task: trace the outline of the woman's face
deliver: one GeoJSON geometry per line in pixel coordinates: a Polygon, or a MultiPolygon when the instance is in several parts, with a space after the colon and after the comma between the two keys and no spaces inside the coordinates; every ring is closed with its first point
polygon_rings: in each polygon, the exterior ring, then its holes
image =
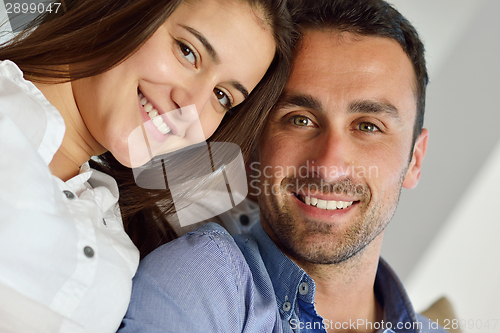
{"type": "Polygon", "coordinates": [[[274,57],[275,44],[271,31],[258,17],[259,13],[240,1],[203,0],[181,4],[164,23],[140,49],[125,61],[103,74],[73,82],[73,92],[81,115],[89,132],[104,149],[108,150],[124,165],[135,167],[147,162],[152,156],[178,149],[187,145],[202,141],[212,135],[228,109],[242,102],[262,78],[274,57]]]}

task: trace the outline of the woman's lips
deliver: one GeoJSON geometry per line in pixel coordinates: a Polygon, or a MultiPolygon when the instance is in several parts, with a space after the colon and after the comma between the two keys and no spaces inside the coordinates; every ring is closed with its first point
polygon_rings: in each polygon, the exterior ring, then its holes
{"type": "Polygon", "coordinates": [[[168,118],[168,113],[165,113],[161,114],[160,112],[160,115],[164,121],[171,130],[171,134],[178,136],[178,130],[174,123],[168,118]]]}
{"type": "Polygon", "coordinates": [[[166,123],[164,119],[164,115],[161,115],[157,108],[149,101],[147,97],[146,97],[139,90],[138,95],[140,103],[151,120],[158,130],[160,132],[165,135],[171,131],[171,127],[166,123]]]}
{"type": "Polygon", "coordinates": [[[138,104],[142,121],[142,123],[139,129],[142,128],[144,129],[140,131],[146,130],[142,134],[147,142],[147,146],[155,145],[154,142],[158,144],[164,143],[171,134],[167,133],[168,134],[163,134],[154,123],[147,112],[139,99],[138,104]]]}
{"type": "Polygon", "coordinates": [[[155,156],[183,148],[187,146],[201,142],[205,140],[200,122],[185,122],[184,119],[178,119],[176,112],[182,115],[192,113],[198,114],[194,105],[191,105],[171,111],[166,113],[150,99],[138,88],[137,91],[139,108],[143,123],[141,127],[143,132],[142,135],[146,141],[146,144],[151,153],[155,156]],[[177,140],[167,140],[168,138],[175,139],[177,140]],[[187,131],[189,128],[189,138],[187,131]]]}

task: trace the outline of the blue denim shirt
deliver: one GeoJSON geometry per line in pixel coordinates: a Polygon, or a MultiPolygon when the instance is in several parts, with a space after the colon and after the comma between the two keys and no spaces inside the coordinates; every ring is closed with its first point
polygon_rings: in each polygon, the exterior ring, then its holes
{"type": "MultiPolygon", "coordinates": [[[[325,321],[316,313],[314,305],[315,283],[309,275],[281,252],[258,223],[251,229],[251,234],[230,236],[225,229],[214,223],[209,223],[157,249],[142,261],[134,280],[131,302],[119,332],[215,332],[219,333],[252,332],[299,333],[325,332],[328,327],[334,325],[360,329],[373,324],[364,322],[336,323],[325,321]]],[[[385,313],[384,326],[373,327],[381,332],[436,333],[446,331],[436,327],[426,318],[415,313],[401,283],[389,266],[381,258],[378,269],[374,289],[385,313]]]]}

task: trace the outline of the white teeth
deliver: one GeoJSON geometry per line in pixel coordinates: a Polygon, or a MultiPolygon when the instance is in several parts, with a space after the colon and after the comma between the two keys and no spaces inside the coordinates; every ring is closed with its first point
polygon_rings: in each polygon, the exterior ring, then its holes
{"type": "Polygon", "coordinates": [[[327,201],[319,199],[318,198],[317,206],[315,207],[323,209],[327,209],[327,201]]]}
{"type": "Polygon", "coordinates": [[[153,118],[152,119],[153,123],[158,127],[159,126],[162,124],[164,124],[164,122],[162,118],[160,117],[162,116],[157,116],[153,118]]]}
{"type": "Polygon", "coordinates": [[[163,123],[158,126],[157,127],[159,131],[163,134],[167,134],[170,130],[170,128],[164,123],[163,123]]]}
{"type": "Polygon", "coordinates": [[[151,119],[156,118],[154,117],[158,116],[158,111],[155,109],[154,109],[148,113],[151,119]]]}
{"type": "Polygon", "coordinates": [[[148,102],[147,98],[140,92],[139,91],[138,97],[139,95],[140,102],[149,116],[152,120],[154,124],[157,128],[162,134],[166,134],[170,132],[171,130],[160,115],[159,115],[158,111],[154,108],[152,104],[148,102]]]}
{"type": "Polygon", "coordinates": [[[328,201],[327,208],[329,210],[337,209],[336,208],[336,201],[328,201]]]}
{"type": "Polygon", "coordinates": [[[321,209],[328,210],[344,209],[352,205],[353,201],[349,202],[339,201],[330,201],[318,199],[314,197],[306,196],[302,198],[304,198],[305,203],[309,205],[314,206],[321,209]]]}
{"type": "Polygon", "coordinates": [[[150,103],[148,103],[144,105],[144,107],[145,111],[149,113],[152,109],[153,111],[153,105],[150,103]]]}

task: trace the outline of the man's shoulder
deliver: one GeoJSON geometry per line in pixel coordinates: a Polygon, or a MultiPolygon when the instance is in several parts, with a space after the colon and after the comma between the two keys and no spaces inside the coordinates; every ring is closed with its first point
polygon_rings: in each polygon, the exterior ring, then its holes
{"type": "Polygon", "coordinates": [[[220,225],[209,223],[155,250],[142,261],[135,277],[130,307],[124,320],[121,332],[136,332],[147,328],[155,332],[274,332],[279,331],[280,323],[274,295],[263,294],[253,281],[252,272],[242,252],[231,235],[220,225]]]}
{"type": "Polygon", "coordinates": [[[139,273],[143,272],[153,278],[155,277],[164,278],[166,275],[172,278],[190,276],[190,280],[205,279],[210,272],[222,276],[233,276],[241,269],[245,259],[231,235],[221,226],[215,223],[207,223],[175,240],[160,247],[151,253],[141,261],[139,273]]]}
{"type": "Polygon", "coordinates": [[[245,312],[238,306],[244,302],[243,287],[245,278],[249,275],[249,270],[245,268],[244,258],[232,238],[225,229],[215,224],[208,224],[158,248],[142,260],[135,276],[130,306],[122,326],[122,332],[152,331],[157,332],[201,332],[205,331],[230,332],[237,330],[245,312]]]}

